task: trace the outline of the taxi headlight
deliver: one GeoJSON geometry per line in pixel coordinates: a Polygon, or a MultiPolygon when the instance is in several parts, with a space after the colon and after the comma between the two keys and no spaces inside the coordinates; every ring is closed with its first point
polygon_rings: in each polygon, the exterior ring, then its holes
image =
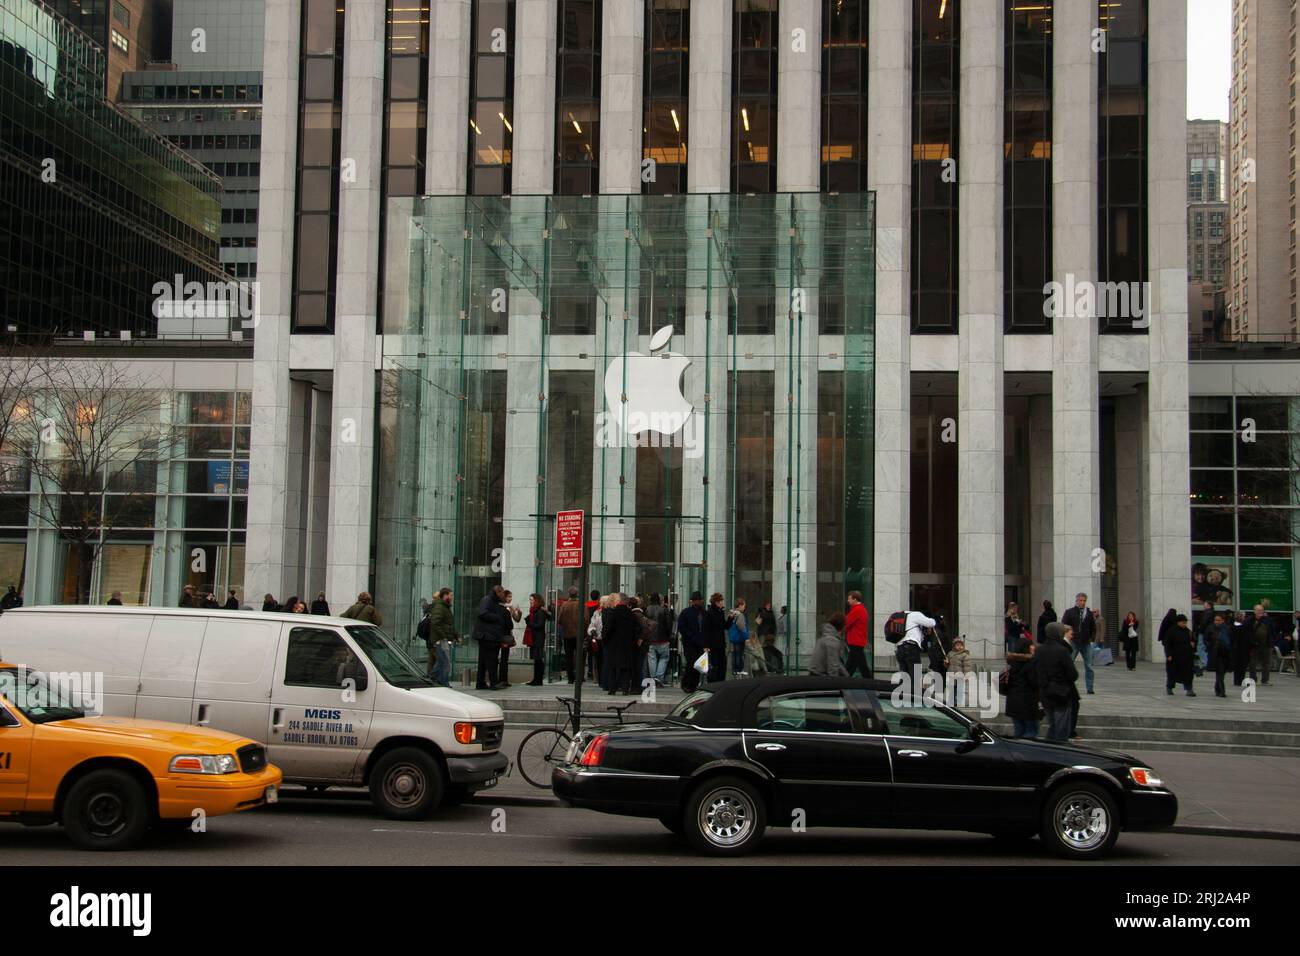
{"type": "Polygon", "coordinates": [[[220,755],[179,755],[172,758],[169,767],[169,772],[178,773],[209,774],[224,774],[235,773],[239,771],[238,762],[233,755],[224,754],[220,755]]]}

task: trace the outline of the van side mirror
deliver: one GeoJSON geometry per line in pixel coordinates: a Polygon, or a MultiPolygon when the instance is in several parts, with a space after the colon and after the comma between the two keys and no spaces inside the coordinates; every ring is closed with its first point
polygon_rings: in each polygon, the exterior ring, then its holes
{"type": "Polygon", "coordinates": [[[352,658],[344,667],[342,671],[342,681],[352,680],[354,689],[359,692],[364,691],[368,688],[368,672],[358,659],[352,658]]]}

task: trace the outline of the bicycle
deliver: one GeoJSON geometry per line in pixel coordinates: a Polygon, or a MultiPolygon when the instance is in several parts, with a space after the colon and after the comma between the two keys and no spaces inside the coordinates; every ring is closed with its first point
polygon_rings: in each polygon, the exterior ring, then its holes
{"type": "MultiPolygon", "coordinates": [[[[551,766],[564,762],[572,737],[570,732],[576,732],[579,719],[585,720],[597,715],[576,711],[576,699],[569,697],[556,697],[557,701],[568,711],[568,717],[561,720],[558,709],[556,726],[535,729],[525,736],[519,746],[516,757],[516,764],[525,780],[537,788],[546,789],[550,787],[551,766]]],[[[611,705],[605,709],[616,714],[618,723],[622,725],[624,713],[638,702],[634,700],[622,705],[611,705]]]]}

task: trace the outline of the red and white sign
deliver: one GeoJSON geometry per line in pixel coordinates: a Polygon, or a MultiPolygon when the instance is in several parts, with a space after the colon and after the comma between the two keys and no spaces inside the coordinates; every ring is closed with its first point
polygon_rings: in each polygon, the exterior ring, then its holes
{"type": "Polygon", "coordinates": [[[585,513],[581,510],[559,512],[556,516],[555,553],[554,566],[558,568],[580,568],[583,564],[583,538],[585,513]]]}

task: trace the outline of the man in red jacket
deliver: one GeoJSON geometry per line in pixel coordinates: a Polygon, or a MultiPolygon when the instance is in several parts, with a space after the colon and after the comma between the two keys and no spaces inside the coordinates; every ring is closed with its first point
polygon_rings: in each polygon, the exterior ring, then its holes
{"type": "Polygon", "coordinates": [[[872,674],[871,666],[867,656],[868,638],[868,613],[862,601],[862,594],[855,590],[848,593],[848,611],[846,615],[844,632],[848,651],[846,666],[850,676],[860,671],[862,676],[870,678],[872,674]]]}

